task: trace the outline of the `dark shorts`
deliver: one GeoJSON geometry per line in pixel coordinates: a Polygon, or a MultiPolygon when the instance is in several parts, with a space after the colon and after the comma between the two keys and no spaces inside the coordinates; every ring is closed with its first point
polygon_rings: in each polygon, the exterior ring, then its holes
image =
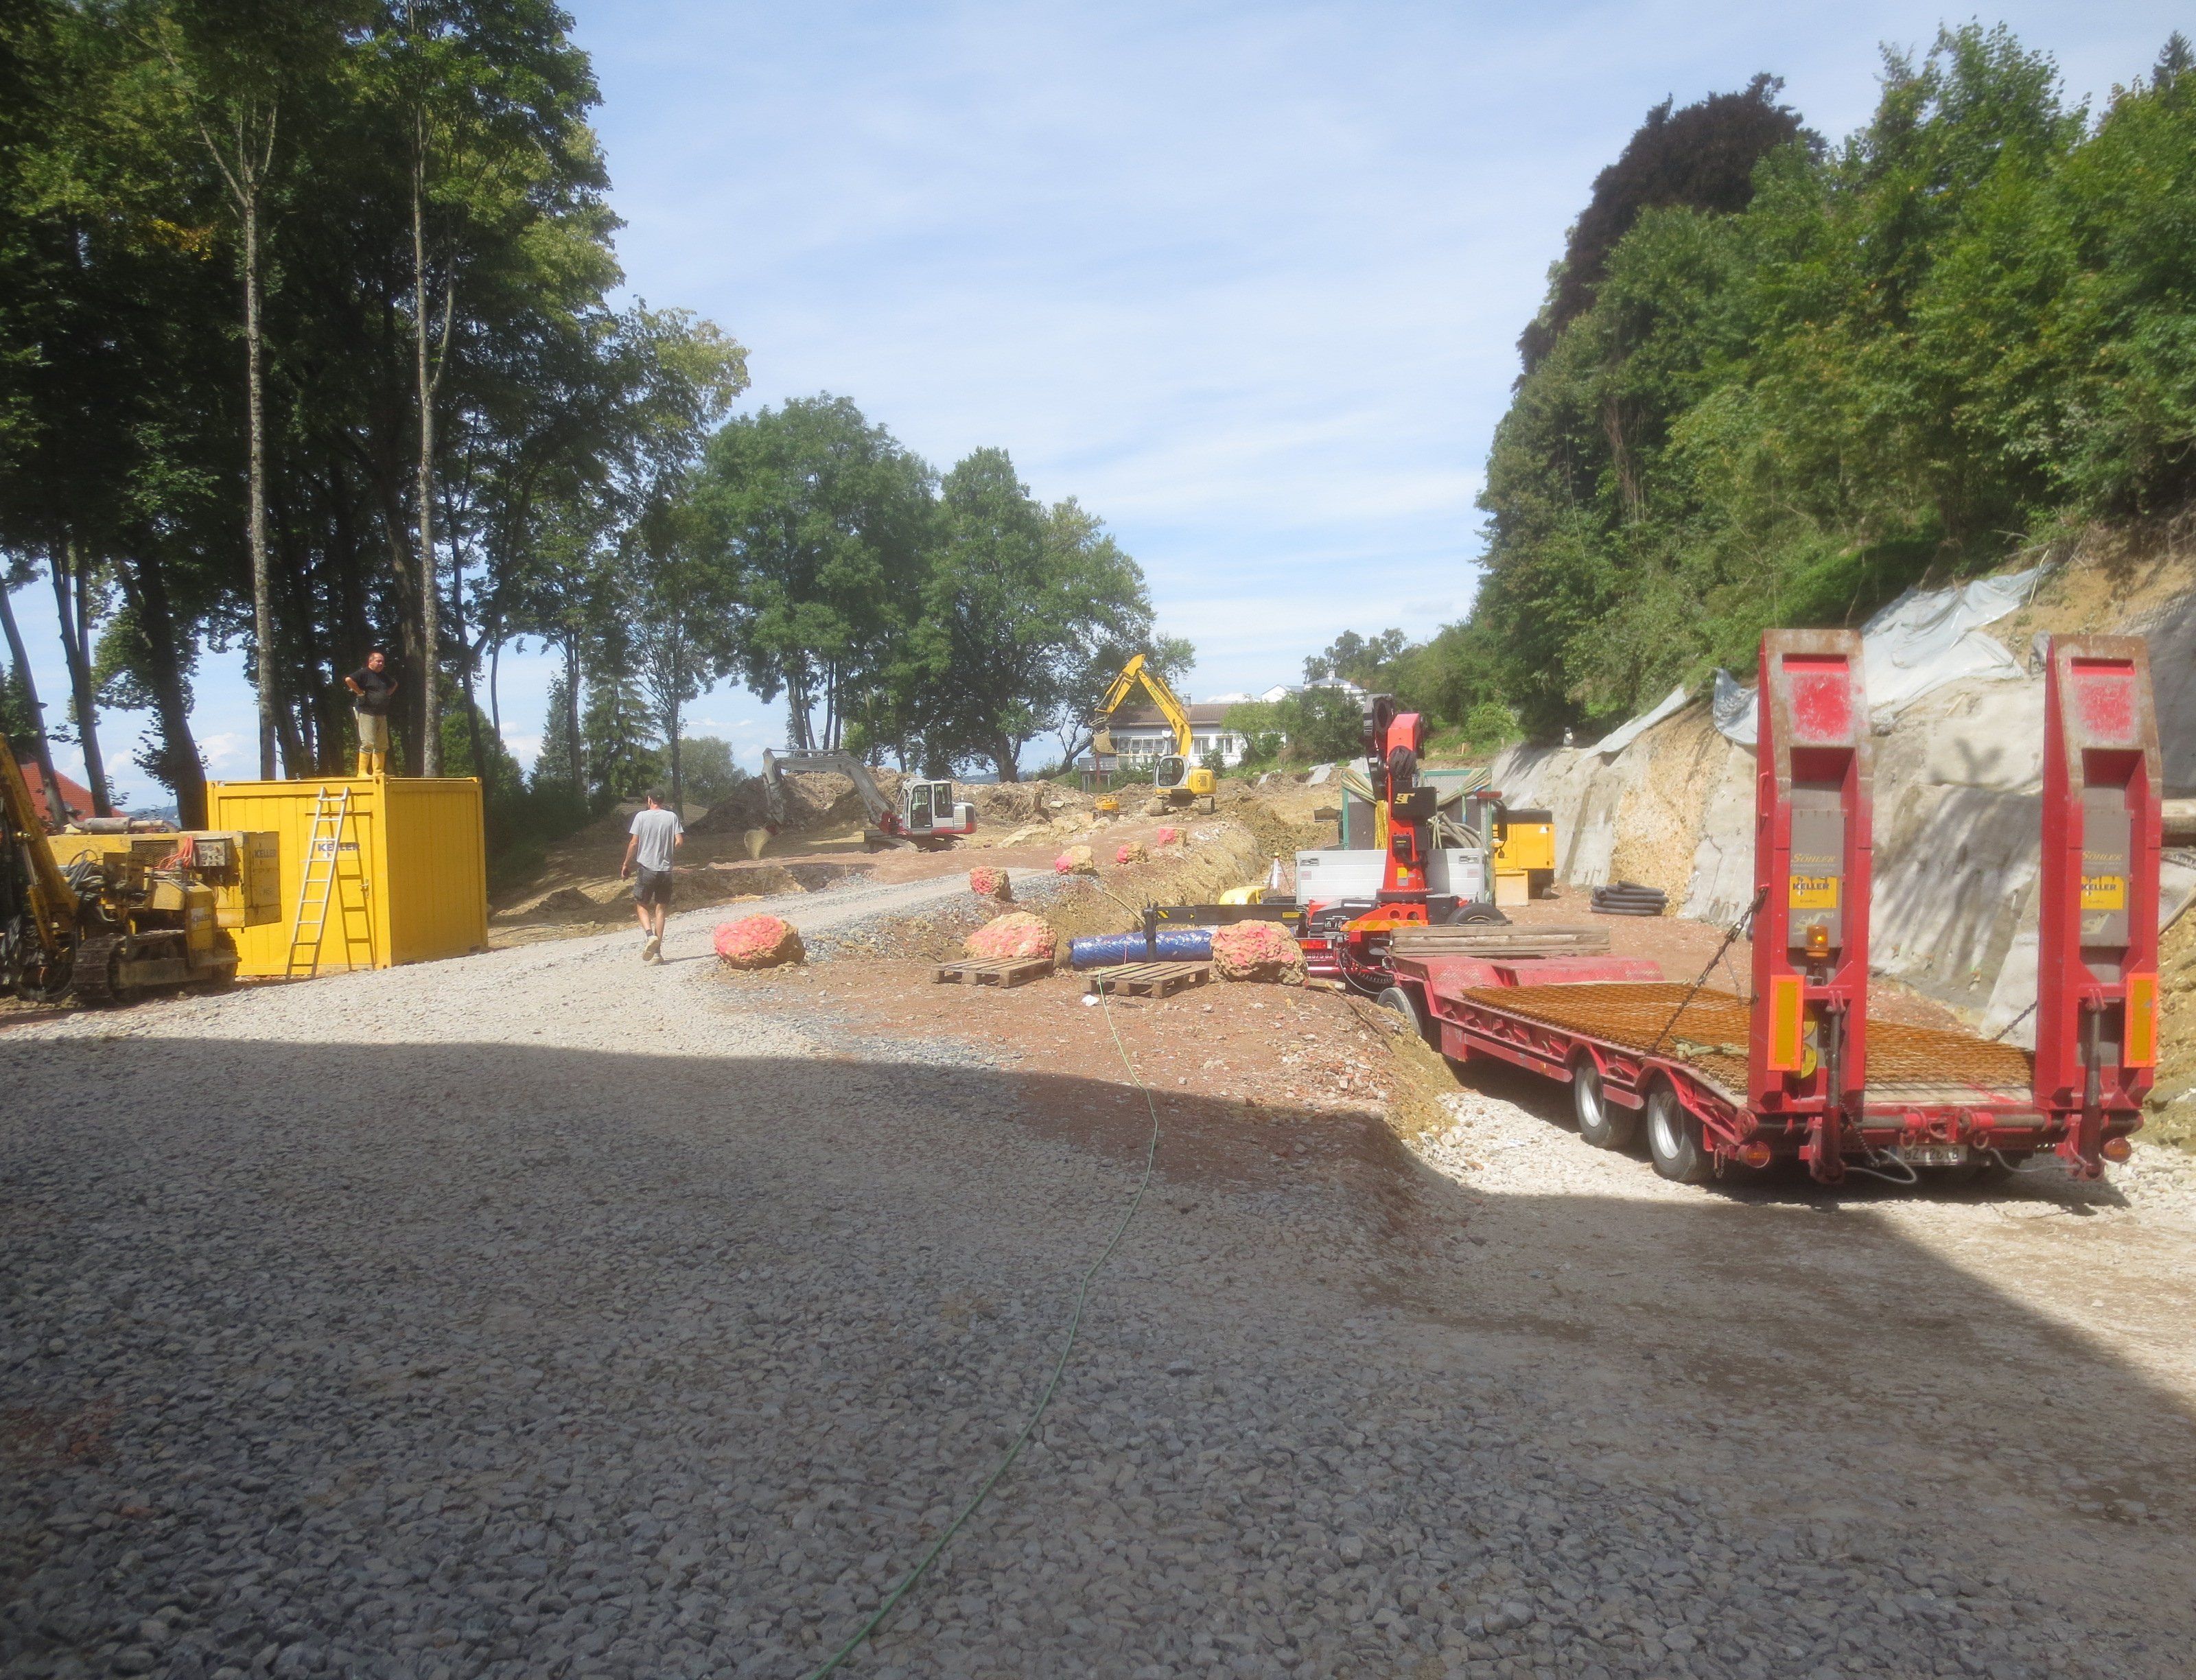
{"type": "Polygon", "coordinates": [[[672,901],[673,874],[668,870],[655,870],[642,867],[637,869],[633,892],[634,901],[640,905],[668,907],[672,901]]]}

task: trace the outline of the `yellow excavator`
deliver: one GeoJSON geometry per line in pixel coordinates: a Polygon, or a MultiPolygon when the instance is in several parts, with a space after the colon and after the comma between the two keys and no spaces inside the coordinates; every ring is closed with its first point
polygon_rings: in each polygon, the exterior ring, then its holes
{"type": "Polygon", "coordinates": [[[9,742],[0,736],[0,988],[29,1002],[55,1002],[72,991],[82,1004],[120,1003],[147,989],[233,978],[240,958],[229,930],[280,920],[278,839],[273,833],[233,831],[180,833],[121,817],[86,819],[61,834],[48,835],[9,742]]]}
{"type": "MultiPolygon", "coordinates": [[[[1149,667],[1146,655],[1139,653],[1129,661],[1113,683],[1091,719],[1094,758],[1115,752],[1109,724],[1113,714],[1141,684],[1173,732],[1175,751],[1159,759],[1153,780],[1156,798],[1170,805],[1185,808],[1201,798],[1212,808],[1215,789],[1214,772],[1194,762],[1192,728],[1184,706],[1159,673],[1149,667]]],[[[1118,799],[1111,793],[1102,793],[1095,802],[1099,811],[1118,811],[1118,799]]]]}

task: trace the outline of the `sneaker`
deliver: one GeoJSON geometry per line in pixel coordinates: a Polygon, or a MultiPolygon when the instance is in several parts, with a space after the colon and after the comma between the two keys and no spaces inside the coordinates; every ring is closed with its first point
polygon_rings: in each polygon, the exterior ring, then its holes
{"type": "Polygon", "coordinates": [[[643,961],[650,962],[661,962],[661,936],[653,936],[645,942],[643,950],[643,961]]]}

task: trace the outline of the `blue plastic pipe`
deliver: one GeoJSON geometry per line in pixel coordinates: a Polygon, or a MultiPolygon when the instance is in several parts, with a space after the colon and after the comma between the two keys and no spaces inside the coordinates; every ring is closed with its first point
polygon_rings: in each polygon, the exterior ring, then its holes
{"type": "Polygon", "coordinates": [[[1211,957],[1212,933],[1209,929],[1162,929],[1157,935],[1155,953],[1147,950],[1143,932],[1076,938],[1071,943],[1071,963],[1075,969],[1119,965],[1149,961],[1204,961],[1211,957]]]}

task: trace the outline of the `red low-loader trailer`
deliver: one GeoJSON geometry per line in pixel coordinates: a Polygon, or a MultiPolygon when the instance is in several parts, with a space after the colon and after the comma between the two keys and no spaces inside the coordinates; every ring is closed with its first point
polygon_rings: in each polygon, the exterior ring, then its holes
{"type": "Polygon", "coordinates": [[[1797,1158],[1819,1181],[1835,1184],[1847,1170],[2019,1160],[2052,1149],[2083,1177],[2127,1155],[2157,1058],[2159,754],[2145,644],[2138,638],[2054,638],[2047,670],[2037,1051],[1969,1034],[1869,1020],[1867,995],[1872,736],[1858,636],[1851,632],[1767,632],[1760,649],[1752,999],[1642,976],[1638,959],[1397,957],[1396,978],[1434,1046],[1457,1064],[1491,1056],[1569,1083],[1581,1135],[1601,1147],[1627,1147],[1642,1130],[1656,1170],[1680,1182],[1797,1158]]]}

